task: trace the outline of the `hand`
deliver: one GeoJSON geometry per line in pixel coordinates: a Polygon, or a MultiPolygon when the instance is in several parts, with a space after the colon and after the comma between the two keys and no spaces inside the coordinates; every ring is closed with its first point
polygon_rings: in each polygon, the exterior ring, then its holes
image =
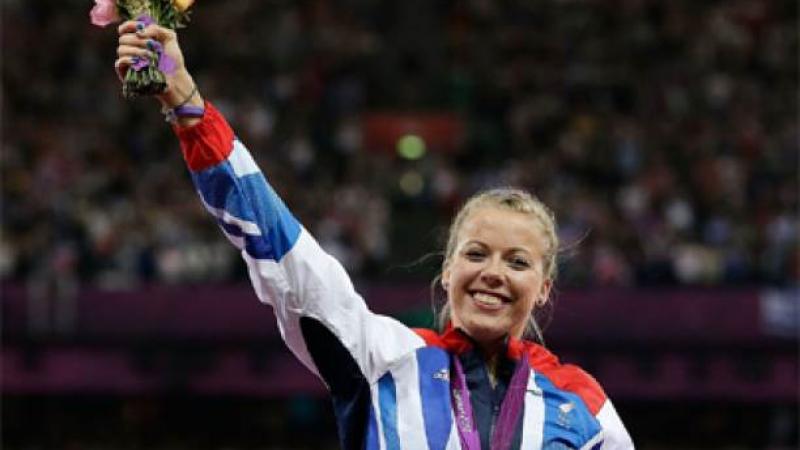
{"type": "MultiPolygon", "coordinates": [[[[195,86],[193,79],[186,69],[182,52],[178,43],[177,34],[173,30],[153,24],[142,28],[140,23],[132,20],[122,23],[118,28],[119,37],[117,52],[118,57],[114,64],[118,76],[122,81],[127,71],[135,62],[135,58],[148,58],[153,56],[152,43],[159,42],[163,47],[164,54],[173,60],[175,64],[174,72],[165,74],[167,82],[167,88],[163,93],[156,96],[165,107],[172,108],[183,102],[192,92],[195,86]]],[[[202,106],[203,102],[199,93],[192,96],[188,104],[202,106]]]]}

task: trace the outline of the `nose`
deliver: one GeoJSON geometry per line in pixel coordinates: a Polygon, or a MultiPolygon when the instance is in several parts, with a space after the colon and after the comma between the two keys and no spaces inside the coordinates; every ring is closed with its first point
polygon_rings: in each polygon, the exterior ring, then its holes
{"type": "Polygon", "coordinates": [[[502,260],[501,262],[499,258],[491,258],[481,272],[480,277],[481,281],[485,283],[488,287],[495,288],[503,284],[502,260]]]}

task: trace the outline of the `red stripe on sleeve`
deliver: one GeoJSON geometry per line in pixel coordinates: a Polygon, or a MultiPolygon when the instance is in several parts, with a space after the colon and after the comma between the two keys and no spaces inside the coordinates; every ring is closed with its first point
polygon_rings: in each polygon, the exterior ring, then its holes
{"type": "Polygon", "coordinates": [[[181,127],[174,124],[173,129],[179,139],[182,152],[188,167],[193,171],[199,171],[216,165],[226,160],[233,148],[234,132],[222,115],[210,102],[206,101],[204,115],[200,122],[190,127],[181,127]]]}

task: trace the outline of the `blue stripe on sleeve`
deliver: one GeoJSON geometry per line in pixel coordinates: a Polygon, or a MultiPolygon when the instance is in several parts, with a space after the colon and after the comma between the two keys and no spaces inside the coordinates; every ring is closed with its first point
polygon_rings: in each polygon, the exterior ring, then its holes
{"type": "Polygon", "coordinates": [[[253,258],[268,259],[279,261],[293,246],[300,234],[300,225],[268,183],[263,174],[257,172],[237,177],[228,161],[200,172],[192,173],[193,181],[203,199],[209,206],[225,212],[236,219],[256,225],[261,234],[255,234],[230,221],[225,222],[217,215],[217,221],[228,234],[239,237],[244,237],[245,249],[253,258]]]}
{"type": "Polygon", "coordinates": [[[421,403],[426,435],[429,449],[434,450],[442,450],[446,447],[452,426],[451,406],[449,402],[450,395],[449,372],[449,356],[444,350],[433,347],[425,347],[417,351],[417,357],[421,403]]]}
{"type": "Polygon", "coordinates": [[[537,385],[543,390],[545,406],[545,419],[543,441],[543,448],[561,448],[558,444],[566,444],[574,448],[581,448],[601,431],[601,427],[598,421],[591,413],[581,398],[578,395],[556,388],[547,377],[537,373],[535,376],[537,385]]]}
{"type": "Polygon", "coordinates": [[[232,236],[239,237],[243,237],[247,235],[243,232],[241,228],[237,226],[232,224],[228,224],[224,222],[220,219],[215,220],[219,226],[228,234],[232,236]]]}
{"type": "Polygon", "coordinates": [[[378,432],[377,421],[374,408],[370,406],[369,411],[369,418],[368,425],[365,448],[367,450],[379,450],[379,439],[378,432]]]}
{"type": "Polygon", "coordinates": [[[387,450],[400,450],[400,444],[397,427],[398,426],[397,413],[396,387],[391,373],[387,373],[378,380],[379,404],[381,415],[381,423],[387,450]]]}

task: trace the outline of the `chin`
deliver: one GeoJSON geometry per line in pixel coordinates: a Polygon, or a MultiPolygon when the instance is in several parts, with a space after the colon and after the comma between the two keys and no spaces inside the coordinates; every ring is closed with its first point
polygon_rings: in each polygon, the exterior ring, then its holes
{"type": "Polygon", "coordinates": [[[492,343],[499,340],[504,339],[509,332],[506,327],[498,327],[496,323],[488,324],[483,324],[479,323],[471,323],[465,326],[464,325],[464,330],[471,338],[480,343],[492,343]]]}

